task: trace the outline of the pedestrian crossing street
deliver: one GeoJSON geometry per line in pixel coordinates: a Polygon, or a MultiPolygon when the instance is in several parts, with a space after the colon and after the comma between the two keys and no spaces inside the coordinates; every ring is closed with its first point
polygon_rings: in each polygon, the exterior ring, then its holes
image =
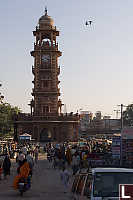
{"type": "Polygon", "coordinates": [[[49,163],[46,159],[46,154],[40,154],[39,156],[39,160],[37,164],[35,164],[33,173],[32,182],[32,186],[30,190],[26,192],[25,192],[23,197],[20,197],[19,190],[15,191],[12,186],[14,175],[15,177],[17,165],[15,162],[15,160],[12,160],[12,163],[11,174],[8,180],[6,181],[2,180],[0,184],[0,200],[17,200],[21,199],[36,200],[70,200],[71,199],[70,188],[67,193],[64,193],[64,187],[61,182],[60,179],[60,174],[58,169],[53,169],[51,163],[49,163]]]}

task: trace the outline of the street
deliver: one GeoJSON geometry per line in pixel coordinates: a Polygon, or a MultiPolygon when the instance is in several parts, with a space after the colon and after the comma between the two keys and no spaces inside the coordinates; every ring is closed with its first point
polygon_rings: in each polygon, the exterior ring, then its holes
{"type": "Polygon", "coordinates": [[[51,164],[46,160],[46,156],[43,155],[45,154],[41,154],[39,157],[39,159],[38,164],[34,166],[34,168],[32,180],[31,189],[27,191],[23,194],[23,197],[21,197],[18,190],[15,191],[12,186],[13,181],[13,177],[14,177],[16,173],[16,169],[17,165],[14,160],[12,163],[11,174],[8,180],[9,181],[1,180],[0,187],[0,200],[17,200],[21,199],[44,200],[66,200],[70,199],[70,193],[64,193],[64,188],[60,180],[59,170],[57,168],[56,170],[51,168],[51,164]]]}

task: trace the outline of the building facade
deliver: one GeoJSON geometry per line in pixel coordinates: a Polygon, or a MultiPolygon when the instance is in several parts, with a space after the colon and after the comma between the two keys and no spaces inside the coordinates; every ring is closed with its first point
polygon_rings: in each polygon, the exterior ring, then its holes
{"type": "Polygon", "coordinates": [[[31,113],[27,114],[21,113],[15,117],[14,127],[15,137],[26,132],[33,135],[31,136],[38,141],[56,141],[75,140],[77,139],[79,118],[78,114],[73,115],[72,113],[64,116],[62,113],[62,106],[64,105],[59,97],[60,97],[60,91],[59,84],[60,82],[58,77],[60,73],[60,67],[58,63],[58,58],[63,54],[59,50],[57,40],[57,36],[59,36],[59,32],[54,24],[53,20],[47,13],[47,9],[45,9],[45,13],[39,20],[38,26],[36,26],[36,30],[32,32],[35,38],[34,49],[31,53],[31,55],[34,59],[34,64],[32,67],[32,71],[34,78],[32,82],[33,84],[32,94],[33,98],[30,103],[31,113]]]}
{"type": "Polygon", "coordinates": [[[101,111],[97,111],[94,117],[93,116],[92,112],[88,111],[82,111],[84,112],[80,112],[80,119],[79,130],[80,136],[86,136],[100,134],[107,134],[120,133],[121,125],[121,120],[119,119],[111,119],[111,117],[110,116],[106,116],[102,117],[101,111]]]}

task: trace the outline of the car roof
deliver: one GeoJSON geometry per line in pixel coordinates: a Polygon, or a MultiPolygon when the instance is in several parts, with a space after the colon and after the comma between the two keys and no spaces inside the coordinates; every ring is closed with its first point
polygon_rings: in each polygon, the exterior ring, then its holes
{"type": "Polygon", "coordinates": [[[92,168],[92,173],[101,172],[132,172],[133,174],[133,169],[121,168],[92,168]]]}

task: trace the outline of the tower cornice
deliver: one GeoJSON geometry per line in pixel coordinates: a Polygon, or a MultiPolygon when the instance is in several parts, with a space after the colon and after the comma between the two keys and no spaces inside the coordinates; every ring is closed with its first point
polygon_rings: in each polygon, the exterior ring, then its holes
{"type": "Polygon", "coordinates": [[[56,33],[56,36],[59,36],[59,32],[56,28],[56,26],[48,26],[48,28],[47,26],[45,30],[43,29],[41,29],[38,27],[37,26],[35,31],[33,31],[33,35],[35,36],[39,33],[46,33],[44,32],[49,33],[51,32],[56,33]]]}

